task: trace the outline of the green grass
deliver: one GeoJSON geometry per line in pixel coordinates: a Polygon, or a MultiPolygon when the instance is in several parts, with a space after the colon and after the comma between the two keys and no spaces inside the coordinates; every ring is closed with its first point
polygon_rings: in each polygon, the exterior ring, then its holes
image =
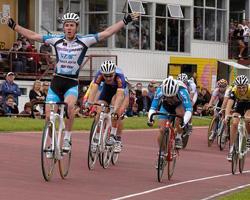
{"type": "Polygon", "coordinates": [[[248,188],[243,190],[242,190],[238,192],[232,193],[234,194],[227,195],[218,199],[219,200],[246,200],[250,199],[250,188],[248,188]]]}
{"type": "MultiPolygon", "coordinates": [[[[43,128],[44,124],[44,120],[40,119],[23,118],[7,117],[1,117],[0,120],[0,132],[4,132],[23,131],[41,131],[43,128]]],[[[149,128],[146,123],[147,123],[147,118],[145,117],[132,117],[124,119],[124,128],[127,129],[147,129],[149,128]]],[[[73,130],[90,130],[91,125],[93,120],[93,118],[76,118],[74,124],[73,130]]],[[[210,123],[210,119],[206,118],[202,118],[196,117],[193,120],[193,126],[206,126],[210,123]]],[[[157,128],[157,123],[155,123],[154,128],[157,128]]]]}

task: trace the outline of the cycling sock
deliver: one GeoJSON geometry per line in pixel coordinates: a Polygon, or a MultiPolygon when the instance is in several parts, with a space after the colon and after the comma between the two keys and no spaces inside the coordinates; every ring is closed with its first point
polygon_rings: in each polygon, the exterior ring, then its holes
{"type": "Polygon", "coordinates": [[[117,128],[112,127],[111,130],[111,135],[112,135],[116,136],[117,128]]]}
{"type": "Polygon", "coordinates": [[[67,131],[65,131],[65,134],[64,139],[70,140],[71,138],[71,132],[67,131]]]}

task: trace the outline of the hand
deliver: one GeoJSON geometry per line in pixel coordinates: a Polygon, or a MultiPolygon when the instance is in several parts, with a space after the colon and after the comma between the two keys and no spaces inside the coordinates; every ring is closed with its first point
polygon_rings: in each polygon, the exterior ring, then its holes
{"type": "Polygon", "coordinates": [[[128,13],[130,14],[125,14],[123,21],[125,25],[129,25],[127,24],[133,21],[137,21],[139,16],[139,13],[128,13]]]}
{"type": "Polygon", "coordinates": [[[16,26],[16,22],[11,18],[9,18],[7,22],[7,24],[10,28],[14,30],[16,26]]]}

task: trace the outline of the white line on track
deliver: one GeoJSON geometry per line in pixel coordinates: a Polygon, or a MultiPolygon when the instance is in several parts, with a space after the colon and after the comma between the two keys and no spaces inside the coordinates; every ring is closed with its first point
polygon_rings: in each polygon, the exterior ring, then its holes
{"type": "Polygon", "coordinates": [[[214,197],[219,197],[220,196],[234,191],[245,188],[250,186],[250,184],[245,184],[247,185],[243,185],[227,190],[223,191],[219,193],[214,194],[208,197],[201,199],[202,200],[208,200],[216,198],[214,197]]]}
{"type": "MultiPolygon", "coordinates": [[[[112,199],[113,200],[121,200],[130,198],[146,194],[154,192],[168,188],[169,188],[190,183],[202,181],[212,179],[223,177],[230,176],[232,175],[233,176],[231,173],[227,173],[229,174],[224,174],[213,176],[201,178],[195,179],[190,180],[177,183],[173,184],[160,187],[155,188],[150,190],[148,190],[141,192],[128,195],[112,199]]],[[[248,171],[244,171],[244,173],[249,173],[250,171],[250,170],[246,170],[248,171]]]]}

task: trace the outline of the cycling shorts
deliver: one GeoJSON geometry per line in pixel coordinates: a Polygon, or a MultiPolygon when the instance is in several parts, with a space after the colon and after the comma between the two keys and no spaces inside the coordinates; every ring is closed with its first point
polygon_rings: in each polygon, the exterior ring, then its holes
{"type": "Polygon", "coordinates": [[[248,101],[249,102],[239,101],[235,103],[234,107],[234,111],[238,113],[242,116],[244,116],[244,115],[248,109],[249,111],[250,109],[250,102],[248,101]]]}

